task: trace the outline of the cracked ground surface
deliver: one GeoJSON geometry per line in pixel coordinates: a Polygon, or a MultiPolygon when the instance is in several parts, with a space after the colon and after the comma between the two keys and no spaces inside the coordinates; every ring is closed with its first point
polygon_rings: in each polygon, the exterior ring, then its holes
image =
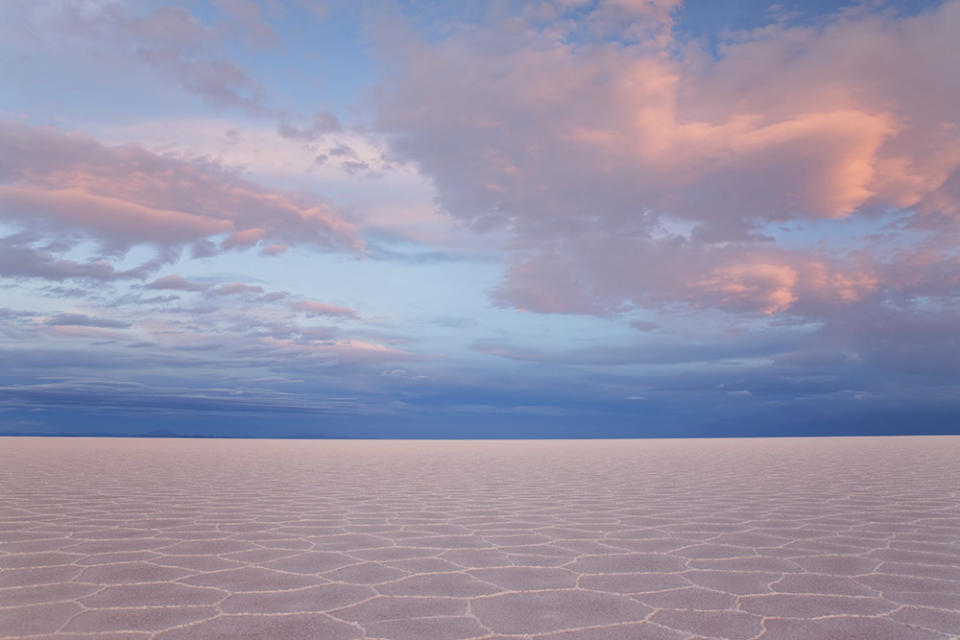
{"type": "Polygon", "coordinates": [[[428,640],[532,638],[558,640],[693,640],[702,638],[788,640],[941,640],[960,637],[960,437],[899,438],[519,441],[316,441],[0,438],[0,637],[117,640],[239,639],[428,640]]]}

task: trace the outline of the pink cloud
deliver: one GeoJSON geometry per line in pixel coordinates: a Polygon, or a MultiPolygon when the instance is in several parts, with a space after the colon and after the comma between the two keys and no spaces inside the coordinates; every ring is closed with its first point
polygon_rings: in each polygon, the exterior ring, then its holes
{"type": "Polygon", "coordinates": [[[418,69],[417,75],[404,78],[380,105],[383,128],[395,133],[394,146],[436,178],[442,201],[453,214],[484,223],[512,220],[522,227],[556,228],[563,219],[601,215],[607,224],[649,227],[654,219],[643,210],[677,216],[733,234],[757,220],[847,216],[873,197],[880,148],[898,132],[895,117],[874,105],[823,104],[814,110],[768,115],[741,108],[692,119],[681,103],[684,67],[658,59],[637,59],[633,52],[608,47],[581,54],[568,45],[544,42],[502,53],[485,50],[486,40],[446,41],[435,49],[416,48],[410,54],[410,64],[418,69]],[[482,75],[461,77],[460,69],[478,66],[487,69],[482,75]]]}
{"type": "Polygon", "coordinates": [[[258,294],[263,293],[263,287],[249,285],[239,282],[234,282],[219,287],[214,290],[214,293],[218,295],[235,295],[258,294]]]}
{"type": "Polygon", "coordinates": [[[285,252],[289,248],[286,244],[275,244],[269,245],[263,248],[260,253],[265,256],[276,256],[281,254],[285,252]]]}
{"type": "Polygon", "coordinates": [[[414,357],[411,353],[381,344],[352,339],[330,340],[319,343],[298,341],[270,337],[262,339],[262,343],[281,350],[311,356],[330,358],[342,363],[357,363],[398,361],[410,359],[414,357]]]}
{"type": "Polygon", "coordinates": [[[10,123],[0,124],[0,155],[7,159],[5,175],[0,180],[0,214],[29,226],[51,225],[82,232],[113,248],[125,249],[138,243],[171,248],[189,243],[202,247],[213,236],[228,234],[222,245],[225,249],[246,247],[264,243],[289,245],[308,244],[334,250],[356,250],[360,245],[356,228],[329,205],[261,187],[210,161],[154,153],[133,145],[106,146],[89,137],[10,123]]]}
{"type": "Polygon", "coordinates": [[[608,315],[635,307],[660,308],[713,308],[740,314],[767,315],[786,313],[820,317],[842,307],[873,300],[876,295],[904,297],[909,292],[901,282],[920,281],[927,293],[949,291],[942,269],[933,271],[932,255],[943,256],[931,249],[927,258],[913,257],[915,264],[910,264],[905,253],[882,262],[865,254],[837,253],[829,256],[800,249],[787,249],[753,243],[729,243],[721,246],[699,243],[676,236],[662,239],[613,238],[598,234],[551,243],[550,251],[533,251],[515,256],[494,295],[497,303],[536,312],[608,315]]]}
{"type": "Polygon", "coordinates": [[[350,308],[332,305],[312,300],[305,300],[293,304],[291,309],[304,312],[309,316],[326,316],[348,318],[355,318],[359,317],[358,312],[350,308]]]}
{"type": "Polygon", "coordinates": [[[226,249],[240,247],[249,247],[257,244],[267,236],[267,230],[260,228],[254,228],[236,232],[222,242],[222,247],[226,249]]]}
{"type": "Polygon", "coordinates": [[[872,269],[831,265],[824,261],[806,259],[802,254],[785,253],[778,256],[764,255],[752,256],[748,254],[733,264],[717,267],[697,283],[691,292],[693,299],[708,302],[714,306],[729,310],[742,310],[771,315],[794,308],[798,301],[817,306],[834,306],[858,301],[879,288],[881,275],[872,269]],[[768,262],[772,258],[781,262],[768,262]]]}
{"type": "Polygon", "coordinates": [[[716,304],[722,307],[738,307],[742,305],[749,310],[758,309],[763,313],[768,315],[788,309],[797,299],[794,291],[798,278],[797,271],[788,266],[765,263],[758,263],[748,265],[740,264],[719,268],[697,283],[698,288],[718,297],[716,304]]]}
{"type": "Polygon", "coordinates": [[[231,222],[175,210],[154,208],[116,198],[87,193],[80,188],[48,189],[32,185],[24,186],[0,185],[0,202],[9,211],[29,212],[34,215],[56,219],[62,222],[134,241],[181,242],[200,237],[226,232],[233,228],[231,222]]]}
{"type": "Polygon", "coordinates": [[[188,281],[179,274],[172,274],[155,280],[146,285],[145,288],[163,290],[198,291],[203,291],[209,288],[209,285],[198,283],[188,281]]]}
{"type": "MultiPolygon", "coordinates": [[[[820,315],[840,306],[863,304],[906,291],[896,283],[908,272],[921,281],[912,291],[942,291],[943,273],[905,266],[892,244],[861,238],[861,250],[780,245],[764,227],[776,223],[840,219],[865,221],[865,229],[883,212],[898,211],[917,229],[954,231],[960,206],[960,128],[955,124],[960,85],[954,78],[960,52],[953,44],[960,22],[960,2],[954,0],[908,18],[864,7],[832,15],[811,26],[771,25],[755,31],[729,35],[716,56],[671,37],[673,3],[553,3],[550,11],[491,14],[486,22],[428,43],[388,29],[381,40],[393,62],[391,79],[378,102],[379,126],[390,138],[393,149],[435,181],[440,204],[452,215],[480,228],[503,228],[513,233],[513,254],[505,278],[495,293],[497,303],[533,311],[608,314],[639,306],[709,306],[739,313],[820,315]],[[639,10],[614,36],[610,15],[639,10]],[[678,223],[687,230],[681,235],[668,230],[678,223]]],[[[942,263],[954,264],[956,244],[932,251],[942,263]]]]}

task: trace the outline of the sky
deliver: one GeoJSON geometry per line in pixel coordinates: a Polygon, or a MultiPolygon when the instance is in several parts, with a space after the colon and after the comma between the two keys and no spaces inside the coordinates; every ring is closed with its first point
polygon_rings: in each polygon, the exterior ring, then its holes
{"type": "Polygon", "coordinates": [[[310,437],[690,437],[960,433],[960,15],[960,0],[885,2],[718,0],[542,0],[523,2],[242,0],[6,0],[0,14],[0,434],[310,437]]]}

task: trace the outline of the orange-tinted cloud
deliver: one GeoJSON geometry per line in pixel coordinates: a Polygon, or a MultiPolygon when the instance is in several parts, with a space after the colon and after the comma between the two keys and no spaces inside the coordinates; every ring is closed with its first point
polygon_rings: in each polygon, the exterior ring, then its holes
{"type": "MultiPolygon", "coordinates": [[[[877,296],[906,294],[898,283],[907,272],[923,282],[911,291],[941,291],[944,274],[900,265],[907,255],[892,249],[898,243],[849,238],[845,246],[779,245],[773,225],[831,220],[862,221],[866,230],[882,214],[898,211],[913,229],[955,234],[960,212],[960,127],[958,123],[960,49],[953,45],[960,26],[960,1],[948,0],[936,8],[906,16],[865,6],[819,18],[816,24],[775,23],[750,32],[727,34],[714,55],[693,42],[672,39],[674,3],[551,3],[551,9],[508,16],[493,13],[485,23],[428,42],[397,34],[384,39],[395,70],[379,99],[379,125],[397,152],[434,180],[440,204],[451,214],[480,228],[500,227],[513,233],[515,253],[495,299],[501,304],[534,311],[606,314],[637,306],[681,304],[763,314],[792,313],[819,315],[836,306],[863,304],[877,296]],[[636,22],[611,35],[610,12],[636,22]],[[682,235],[669,230],[678,223],[685,229],[682,235]]],[[[941,261],[952,265],[956,244],[931,251],[941,261]]],[[[901,234],[900,245],[918,242],[917,237],[901,234]]]]}
{"type": "Polygon", "coordinates": [[[717,296],[716,306],[736,308],[745,307],[749,310],[758,310],[767,315],[788,309],[797,299],[794,291],[798,278],[797,271],[788,266],[765,263],[741,264],[718,268],[697,283],[697,287],[708,294],[717,296]]]}

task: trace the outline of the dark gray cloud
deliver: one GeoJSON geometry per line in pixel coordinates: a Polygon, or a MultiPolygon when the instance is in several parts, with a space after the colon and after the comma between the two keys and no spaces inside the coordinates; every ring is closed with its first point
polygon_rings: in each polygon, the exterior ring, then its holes
{"type": "Polygon", "coordinates": [[[46,320],[45,324],[49,326],[77,326],[103,328],[123,329],[131,327],[131,323],[126,321],[106,318],[95,317],[77,313],[63,313],[54,316],[46,320]]]}
{"type": "Polygon", "coordinates": [[[357,401],[331,400],[278,391],[251,388],[245,389],[232,388],[167,386],[157,386],[141,383],[91,379],[76,379],[17,385],[0,385],[0,406],[17,406],[69,408],[108,410],[165,411],[200,411],[233,412],[255,411],[270,412],[297,411],[349,413],[366,413],[377,412],[376,408],[357,401]]]}

